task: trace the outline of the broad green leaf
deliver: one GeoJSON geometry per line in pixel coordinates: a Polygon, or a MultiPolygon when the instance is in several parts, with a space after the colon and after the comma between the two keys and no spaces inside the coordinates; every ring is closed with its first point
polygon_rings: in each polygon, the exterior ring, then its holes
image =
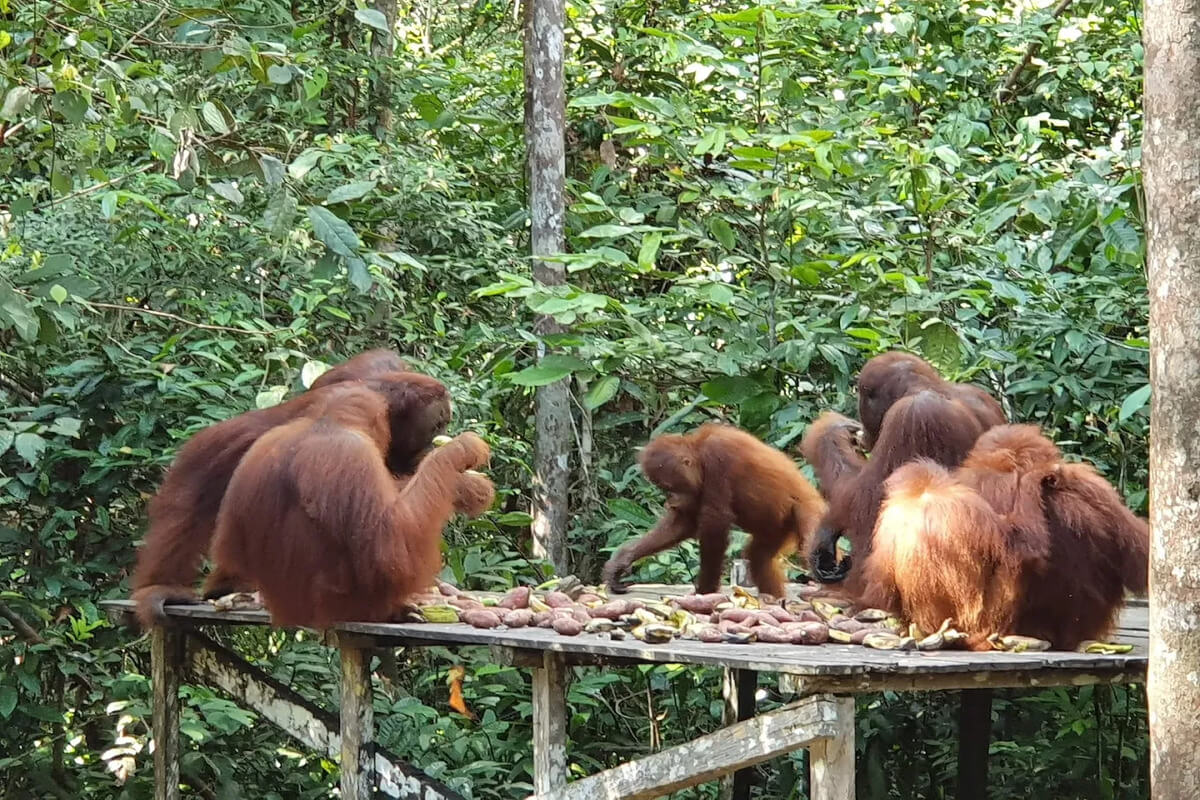
{"type": "Polygon", "coordinates": [[[267,389],[257,392],[255,400],[256,408],[261,409],[274,406],[282,402],[288,391],[288,386],[273,386],[267,389]]]}
{"type": "Polygon", "coordinates": [[[35,466],[47,446],[47,441],[40,435],[33,433],[21,433],[16,436],[14,445],[17,454],[31,466],[35,466]]]}
{"type": "Polygon", "coordinates": [[[633,233],[635,229],[631,227],[617,224],[602,224],[591,228],[579,234],[580,238],[613,238],[633,233]]]}
{"type": "Polygon", "coordinates": [[[275,64],[269,67],[267,71],[267,76],[271,83],[279,85],[285,85],[291,82],[293,75],[292,70],[287,66],[275,64]]]}
{"type": "Polygon", "coordinates": [[[218,195],[223,198],[236,205],[241,205],[244,201],[244,197],[234,182],[217,181],[209,184],[211,189],[218,195]]]}
{"type": "Polygon", "coordinates": [[[7,452],[14,442],[15,438],[15,433],[8,430],[0,430],[0,456],[7,452]]]}
{"type": "Polygon", "coordinates": [[[263,174],[264,179],[268,187],[277,187],[283,183],[285,173],[283,164],[279,159],[269,155],[261,155],[259,158],[259,164],[263,174]]]}
{"type": "Polygon", "coordinates": [[[201,115],[205,122],[215,131],[220,134],[229,134],[229,129],[224,116],[218,108],[213,102],[209,101],[204,103],[201,108],[201,115]]]}
{"type": "Polygon", "coordinates": [[[654,525],[656,521],[654,517],[640,506],[624,498],[619,498],[608,501],[607,506],[614,517],[642,528],[648,528],[654,525]]]}
{"type": "Polygon", "coordinates": [[[314,233],[321,242],[333,252],[344,257],[354,256],[360,245],[358,237],[349,225],[326,208],[322,206],[309,206],[308,215],[313,227],[314,233]]]}
{"type": "Polygon", "coordinates": [[[364,196],[376,187],[376,182],[372,180],[370,181],[358,181],[346,184],[331,190],[325,201],[329,204],[334,204],[358,199],[364,196]]]}
{"type": "Polygon", "coordinates": [[[526,527],[532,524],[533,519],[531,515],[525,512],[509,512],[492,518],[492,520],[495,524],[507,527],[526,527]]]}
{"type": "Polygon", "coordinates": [[[32,90],[25,86],[15,86],[7,92],[3,105],[0,109],[0,117],[10,121],[16,121],[30,106],[34,97],[32,90]]]}
{"type": "Polygon", "coordinates": [[[1152,386],[1147,384],[1133,392],[1125,398],[1121,405],[1118,416],[1118,421],[1123,422],[1146,406],[1150,398],[1152,386]]]}
{"type": "Polygon", "coordinates": [[[281,238],[289,231],[293,224],[298,205],[296,200],[287,189],[282,189],[273,196],[263,213],[263,223],[273,238],[281,238]]]}
{"type": "Polygon", "coordinates": [[[23,341],[30,342],[36,340],[39,329],[38,318],[27,300],[7,287],[0,284],[0,330],[11,327],[15,329],[23,341]]]}
{"type": "Polygon", "coordinates": [[[371,8],[363,8],[361,9],[356,9],[354,16],[360,22],[385,34],[390,33],[386,17],[381,11],[371,8]]]}
{"type": "Polygon", "coordinates": [[[70,417],[59,417],[48,428],[49,432],[72,438],[77,438],[82,426],[82,421],[76,418],[70,417]]]}
{"type": "Polygon", "coordinates": [[[365,261],[359,257],[353,255],[345,258],[350,283],[360,291],[365,292],[369,290],[373,283],[373,279],[368,269],[365,261]]]}
{"type": "Polygon", "coordinates": [[[959,367],[961,358],[961,345],[958,335],[951,327],[940,321],[933,321],[922,326],[919,332],[921,339],[920,348],[924,356],[942,371],[950,372],[954,371],[959,367]]]}
{"type": "Polygon", "coordinates": [[[69,291],[59,284],[54,284],[50,290],[50,296],[56,303],[60,305],[69,298],[69,291]]]}
{"type": "Polygon", "coordinates": [[[595,410],[611,400],[616,395],[620,385],[619,376],[609,375],[602,378],[593,385],[583,397],[583,405],[590,410],[595,410]]]}
{"type": "Polygon", "coordinates": [[[53,96],[51,103],[54,110],[63,116],[66,121],[72,124],[77,124],[83,121],[89,106],[86,98],[74,91],[69,91],[56,92],[53,96]]]}
{"type": "Polygon", "coordinates": [[[567,377],[575,371],[587,368],[586,363],[577,358],[561,355],[549,355],[542,359],[541,363],[518,372],[509,374],[506,378],[517,385],[534,387],[547,385],[567,377]]]}
{"type": "Polygon", "coordinates": [[[757,394],[761,391],[761,387],[754,379],[738,376],[721,376],[701,384],[701,390],[705,396],[716,402],[728,405],[736,405],[747,398],[757,394]]]}
{"type": "Polygon", "coordinates": [[[657,231],[644,235],[638,255],[638,267],[644,270],[650,270],[654,268],[656,260],[657,253],[662,242],[663,234],[657,231]]]}
{"type": "Polygon", "coordinates": [[[18,694],[15,687],[7,685],[0,685],[0,718],[8,719],[16,707],[18,699],[18,694]]]}
{"type": "Polygon", "coordinates": [[[734,232],[730,225],[722,217],[714,217],[710,219],[709,227],[712,234],[722,246],[731,251],[735,247],[736,240],[734,232]]]}

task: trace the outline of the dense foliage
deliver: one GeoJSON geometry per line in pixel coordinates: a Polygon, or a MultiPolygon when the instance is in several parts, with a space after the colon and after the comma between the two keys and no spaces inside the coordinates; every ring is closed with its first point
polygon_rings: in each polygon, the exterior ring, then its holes
{"type": "MultiPolygon", "coordinates": [[[[871,353],[902,346],[924,354],[952,378],[979,380],[1003,395],[1014,418],[1041,423],[1074,456],[1091,460],[1144,512],[1146,473],[1146,311],[1139,175],[1141,57],[1137,3],[1031,4],[892,2],[859,6],[808,1],[568,3],[568,287],[534,287],[526,256],[520,27],[510,4],[400,2],[395,52],[379,47],[385,2],[251,0],[0,0],[0,490],[0,731],[0,797],[149,797],[148,646],[98,612],[97,600],[124,596],[146,503],[175,447],[201,426],[299,389],[318,363],[390,343],[454,389],[457,426],[489,437],[501,508],[446,535],[446,575],[464,586],[492,589],[549,574],[527,551],[533,387],[570,375],[576,401],[572,570],[593,579],[609,549],[651,524],[658,499],[635,473],[632,451],[656,431],[722,416],[786,447],[821,407],[849,408],[851,376],[871,353]],[[569,325],[556,356],[536,367],[531,321],[540,312],[569,325]]],[[[377,704],[381,741],[473,798],[524,797],[530,782],[528,686],[522,672],[438,649],[405,654],[381,683],[377,704]],[[447,667],[464,662],[472,722],[446,707],[447,667]]],[[[1141,797],[1146,795],[1143,693],[1119,688],[1010,693],[996,704],[990,796],[1141,797]]],[[[720,724],[717,674],[666,666],[578,673],[572,688],[572,763],[584,772],[720,724]]],[[[187,687],[185,781],[204,797],[323,797],[336,782],[336,765],[306,753],[210,689],[187,687]]],[[[941,797],[954,785],[955,697],[941,693],[861,697],[860,758],[864,797],[941,797]]],[[[307,636],[255,630],[226,638],[301,693],[329,704],[336,695],[329,652],[307,636]]],[[[802,754],[760,770],[762,797],[806,797],[802,754]]],[[[685,548],[640,565],[642,580],[690,581],[696,553],[685,548]]]]}

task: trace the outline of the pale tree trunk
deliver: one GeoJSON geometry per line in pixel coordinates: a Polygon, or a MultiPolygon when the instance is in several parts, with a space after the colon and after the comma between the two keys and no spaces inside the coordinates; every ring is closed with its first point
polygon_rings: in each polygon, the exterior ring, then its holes
{"type": "Polygon", "coordinates": [[[387,19],[388,34],[372,28],[370,53],[375,64],[376,76],[371,94],[371,103],[376,113],[376,124],[374,134],[379,141],[383,141],[392,129],[394,117],[390,104],[391,100],[391,88],[390,73],[394,49],[394,34],[398,11],[398,0],[373,0],[373,7],[387,19]]]}
{"type": "Polygon", "coordinates": [[[1200,709],[1200,3],[1195,0],[1145,0],[1145,92],[1144,179],[1146,195],[1151,337],[1151,379],[1152,383],[1150,461],[1151,529],[1149,715],[1151,739],[1151,795],[1157,800],[1200,797],[1200,735],[1196,730],[1200,709]]]}
{"type": "MultiPolygon", "coordinates": [[[[539,258],[564,251],[565,187],[565,92],[563,78],[564,0],[525,0],[524,55],[526,101],[525,120],[534,279],[545,285],[565,284],[564,266],[539,258]]],[[[571,415],[568,378],[537,389],[535,404],[536,436],[533,490],[532,527],[534,554],[551,560],[560,575],[569,570],[566,536],[568,519],[569,448],[571,433],[571,415]]],[[[539,316],[534,325],[539,338],[538,361],[547,355],[543,337],[563,331],[551,317],[539,316]]]]}

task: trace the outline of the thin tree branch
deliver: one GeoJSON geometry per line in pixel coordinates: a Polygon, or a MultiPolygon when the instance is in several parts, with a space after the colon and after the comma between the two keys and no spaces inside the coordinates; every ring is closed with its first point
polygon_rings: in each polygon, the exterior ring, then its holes
{"type": "Polygon", "coordinates": [[[169,319],[188,326],[199,329],[249,335],[268,335],[272,331],[263,331],[244,329],[194,322],[173,313],[122,304],[118,304],[84,301],[88,307],[133,312],[169,319]]]}
{"type": "Polygon", "coordinates": [[[15,631],[27,642],[31,644],[44,644],[44,639],[29,624],[6,604],[0,601],[0,615],[9,621],[12,625],[15,631]]]}
{"type": "Polygon", "coordinates": [[[35,405],[40,402],[39,396],[34,392],[18,382],[16,379],[0,371],[0,387],[5,388],[30,403],[35,405]]]}
{"type": "Polygon", "coordinates": [[[132,171],[106,181],[101,182],[51,200],[36,207],[36,210],[42,210],[120,183],[133,176],[147,172],[159,166],[159,162],[151,162],[132,171]]]}
{"type": "MultiPolygon", "coordinates": [[[[999,101],[1004,102],[1015,97],[1015,88],[1024,70],[1029,66],[1041,48],[1041,43],[1036,41],[1029,44],[1021,61],[1011,70],[998,94],[999,101]]],[[[1073,0],[1060,0],[1051,11],[1051,21],[1060,17],[1072,4],[1073,0]]]]}

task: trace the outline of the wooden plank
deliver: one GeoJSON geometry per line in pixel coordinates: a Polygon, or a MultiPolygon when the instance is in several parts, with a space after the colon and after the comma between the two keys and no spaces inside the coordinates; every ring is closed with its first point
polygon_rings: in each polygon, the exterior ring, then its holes
{"type": "Polygon", "coordinates": [[[343,646],[339,648],[341,656],[341,706],[340,710],[341,752],[341,797],[345,800],[371,800],[376,783],[372,753],[374,741],[373,697],[370,667],[370,649],[343,646]]]}
{"type": "Polygon", "coordinates": [[[822,696],[807,698],[796,703],[637,760],[576,781],[557,792],[536,794],[538,800],[646,800],[713,780],[736,769],[751,766],[838,734],[840,730],[836,716],[839,706],[832,698],[822,696]]]}
{"type": "Polygon", "coordinates": [[[532,684],[534,782],[535,794],[540,797],[552,796],[567,783],[566,755],[568,731],[567,725],[566,685],[568,668],[560,654],[545,652],[542,667],[533,669],[532,684]]]}
{"type": "Polygon", "coordinates": [[[182,631],[170,626],[157,625],[151,631],[151,679],[153,695],[152,716],[152,732],[154,751],[155,800],[176,800],[180,799],[179,741],[180,709],[179,688],[183,666],[184,641],[182,631]]]}
{"type": "Polygon", "coordinates": [[[855,800],[855,710],[853,697],[842,696],[832,700],[835,707],[833,718],[834,731],[830,737],[816,741],[809,749],[810,771],[810,800],[855,800]]]}
{"type": "Polygon", "coordinates": [[[335,759],[340,755],[341,747],[337,716],[309,702],[295,692],[219,644],[199,634],[190,633],[187,638],[187,660],[191,676],[199,682],[219,689],[241,705],[251,708],[304,747],[327,758],[335,759]]]}
{"type": "Polygon", "coordinates": [[[959,723],[957,800],[986,800],[988,787],[987,778],[991,729],[992,689],[981,689],[965,690],[960,693],[959,723]]]}
{"type": "Polygon", "coordinates": [[[998,688],[1040,688],[1056,686],[1079,686],[1099,684],[1141,683],[1145,681],[1145,672],[1122,669],[1089,671],[1085,670],[1044,668],[1030,671],[1009,671],[962,673],[825,675],[796,677],[795,693],[808,694],[820,692],[853,694],[886,691],[937,691],[961,689],[998,688]]]}
{"type": "MultiPolygon", "coordinates": [[[[338,716],[312,703],[228,649],[198,633],[189,633],[187,637],[187,661],[191,675],[198,681],[219,689],[241,705],[251,708],[302,746],[331,759],[340,758],[341,741],[338,716]]],[[[399,800],[463,800],[462,796],[420,770],[403,762],[376,744],[374,748],[374,763],[380,794],[399,800]]]]}
{"type": "MultiPolygon", "coordinates": [[[[903,689],[983,688],[989,686],[1046,686],[1144,680],[1146,661],[1145,650],[1128,655],[1096,655],[1057,651],[1041,653],[996,653],[876,651],[849,645],[796,646],[786,645],[713,645],[679,639],[664,645],[649,645],[631,638],[621,641],[605,640],[591,633],[568,638],[542,628],[478,630],[464,625],[346,623],[338,630],[365,635],[378,642],[451,646],[481,645],[561,653],[571,658],[587,656],[598,663],[613,659],[651,663],[674,663],[735,668],[824,679],[813,684],[823,690],[836,687],[838,691],[872,691],[879,687],[903,689]],[[914,676],[940,675],[936,682],[914,676]],[[998,677],[982,677],[989,673],[1013,673],[998,677]]],[[[196,623],[266,624],[268,618],[261,612],[216,612],[210,605],[168,606],[169,615],[196,623]]],[[[109,601],[106,606],[128,605],[127,601],[109,601]]]]}

